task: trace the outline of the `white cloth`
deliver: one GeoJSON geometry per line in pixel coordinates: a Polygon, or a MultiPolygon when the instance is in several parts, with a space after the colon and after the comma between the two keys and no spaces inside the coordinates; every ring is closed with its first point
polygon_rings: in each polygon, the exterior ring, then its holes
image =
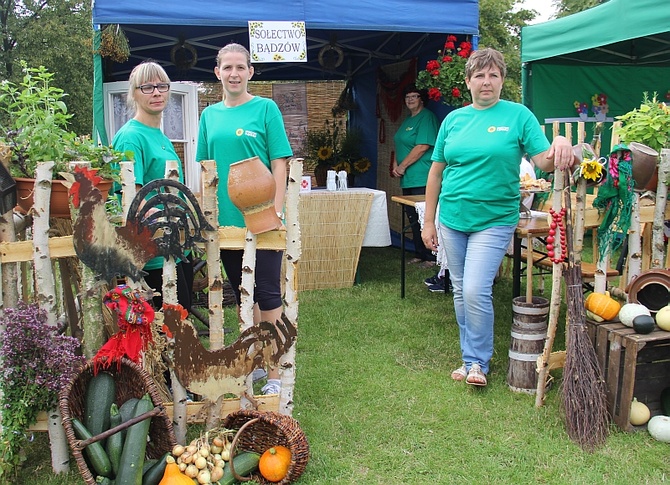
{"type": "MultiPolygon", "coordinates": [[[[437,233],[438,241],[438,249],[436,253],[436,263],[442,268],[447,269],[447,259],[446,252],[443,245],[440,243],[440,239],[439,235],[440,231],[438,229],[437,233]]],[[[425,202],[417,202],[415,205],[415,210],[416,210],[421,228],[423,228],[424,224],[425,212],[425,202]]],[[[439,214],[439,203],[436,209],[436,214],[439,214]]]]}
{"type": "Polygon", "coordinates": [[[387,205],[386,192],[373,189],[356,187],[348,189],[348,193],[365,192],[373,192],[373,198],[367,225],[362,245],[364,247],[385,247],[391,245],[391,239],[387,205]]]}

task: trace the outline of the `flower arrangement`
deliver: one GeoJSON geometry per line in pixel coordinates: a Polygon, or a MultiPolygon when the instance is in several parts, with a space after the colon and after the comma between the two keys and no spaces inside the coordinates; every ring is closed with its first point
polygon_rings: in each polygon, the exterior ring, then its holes
{"type": "Polygon", "coordinates": [[[588,185],[596,185],[602,182],[605,178],[607,174],[606,168],[607,166],[607,161],[604,157],[598,158],[589,144],[581,144],[581,162],[574,172],[573,175],[575,180],[581,178],[585,179],[588,185]]]}
{"type": "Polygon", "coordinates": [[[586,118],[588,115],[588,107],[587,103],[578,101],[574,101],[574,106],[580,118],[586,118]]]}
{"type": "Polygon", "coordinates": [[[601,94],[596,93],[591,97],[592,105],[592,110],[597,120],[602,121],[605,117],[609,109],[607,102],[607,95],[600,93],[601,94]]]}
{"type": "Polygon", "coordinates": [[[473,51],[471,42],[463,41],[456,45],[458,39],[453,35],[449,35],[443,49],[439,51],[436,59],[428,61],[426,68],[418,73],[416,84],[418,88],[427,90],[429,99],[436,101],[442,100],[444,104],[456,107],[464,106],[470,104],[472,100],[465,82],[465,64],[473,51]]]}
{"type": "Polygon", "coordinates": [[[343,133],[342,123],[326,121],[323,129],[312,130],[308,131],[306,140],[307,148],[306,164],[308,168],[314,170],[318,167],[322,170],[346,171],[349,175],[355,175],[367,172],[372,167],[369,158],[360,156],[360,147],[362,140],[362,134],[356,130],[348,130],[343,133]]]}
{"type": "Polygon", "coordinates": [[[0,477],[5,477],[25,459],[23,448],[27,437],[25,433],[26,429],[35,422],[39,411],[53,409],[57,404],[59,392],[71,379],[80,363],[85,363],[85,358],[76,354],[80,344],[76,338],[57,334],[54,328],[47,325],[45,312],[39,309],[38,305],[19,302],[17,308],[6,308],[0,320],[0,326],[4,327],[4,331],[0,333],[0,359],[2,363],[2,378],[0,385],[2,392],[2,432],[0,436],[0,477]]]}

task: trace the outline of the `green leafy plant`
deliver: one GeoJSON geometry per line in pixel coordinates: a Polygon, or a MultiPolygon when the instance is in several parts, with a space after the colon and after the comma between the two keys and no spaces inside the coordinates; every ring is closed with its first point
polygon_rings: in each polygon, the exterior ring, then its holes
{"type": "Polygon", "coordinates": [[[625,143],[637,142],[646,145],[659,152],[663,148],[670,148],[670,107],[657,99],[657,92],[650,100],[647,92],[645,92],[640,107],[634,109],[623,115],[616,116],[616,119],[622,122],[622,126],[615,131],[625,143]]]}
{"type": "Polygon", "coordinates": [[[6,80],[0,83],[0,140],[11,152],[10,170],[13,177],[34,178],[38,162],[55,161],[54,174],[68,171],[68,162],[81,160],[90,162],[92,167],[100,170],[100,175],[106,178],[115,178],[114,174],[116,165],[111,163],[121,161],[125,157],[132,158],[132,153],[123,153],[97,143],[88,136],[79,136],[68,130],[68,123],[71,117],[64,100],[67,95],[63,90],[52,85],[53,74],[44,67],[28,67],[25,61],[20,61],[24,76],[18,84],[6,80]]]}
{"type": "Polygon", "coordinates": [[[84,357],[75,354],[80,345],[76,338],[57,334],[56,329],[47,325],[45,312],[40,310],[37,304],[28,304],[20,301],[17,308],[6,308],[0,320],[0,325],[5,329],[0,334],[0,360],[2,364],[2,379],[0,385],[2,392],[2,431],[0,435],[0,483],[4,483],[3,479],[25,460],[24,448],[28,438],[25,430],[37,420],[37,415],[40,411],[52,409],[56,406],[59,392],[70,380],[79,363],[85,362],[84,357]]]}
{"type": "Polygon", "coordinates": [[[453,35],[449,35],[442,50],[438,51],[438,55],[436,59],[428,61],[426,68],[418,73],[416,85],[419,89],[427,89],[430,100],[441,101],[445,104],[455,107],[460,107],[472,103],[471,96],[465,82],[465,67],[467,60],[473,52],[471,43],[466,41],[460,42],[457,46],[457,38],[453,35]]]}

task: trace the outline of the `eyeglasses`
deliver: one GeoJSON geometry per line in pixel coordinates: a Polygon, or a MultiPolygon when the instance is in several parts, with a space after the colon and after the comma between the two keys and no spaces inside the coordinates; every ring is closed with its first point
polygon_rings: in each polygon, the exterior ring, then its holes
{"type": "Polygon", "coordinates": [[[153,94],[154,90],[157,89],[159,93],[164,93],[170,90],[170,83],[160,83],[158,84],[144,84],[136,87],[144,94],[153,94]]]}
{"type": "Polygon", "coordinates": [[[416,94],[409,94],[411,95],[406,95],[405,98],[407,100],[415,100],[420,98],[420,95],[416,94]]]}

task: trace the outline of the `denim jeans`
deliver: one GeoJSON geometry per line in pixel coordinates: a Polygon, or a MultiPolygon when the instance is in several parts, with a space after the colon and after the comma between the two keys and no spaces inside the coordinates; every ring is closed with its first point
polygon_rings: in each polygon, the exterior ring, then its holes
{"type": "Polygon", "coordinates": [[[468,371],[473,363],[480,364],[483,373],[488,373],[490,360],[493,353],[493,330],[494,320],[492,286],[501,263],[515,230],[515,226],[496,226],[478,232],[468,233],[457,231],[440,224],[440,237],[445,246],[450,276],[453,289],[453,299],[460,337],[460,343],[463,361],[468,371]]]}

